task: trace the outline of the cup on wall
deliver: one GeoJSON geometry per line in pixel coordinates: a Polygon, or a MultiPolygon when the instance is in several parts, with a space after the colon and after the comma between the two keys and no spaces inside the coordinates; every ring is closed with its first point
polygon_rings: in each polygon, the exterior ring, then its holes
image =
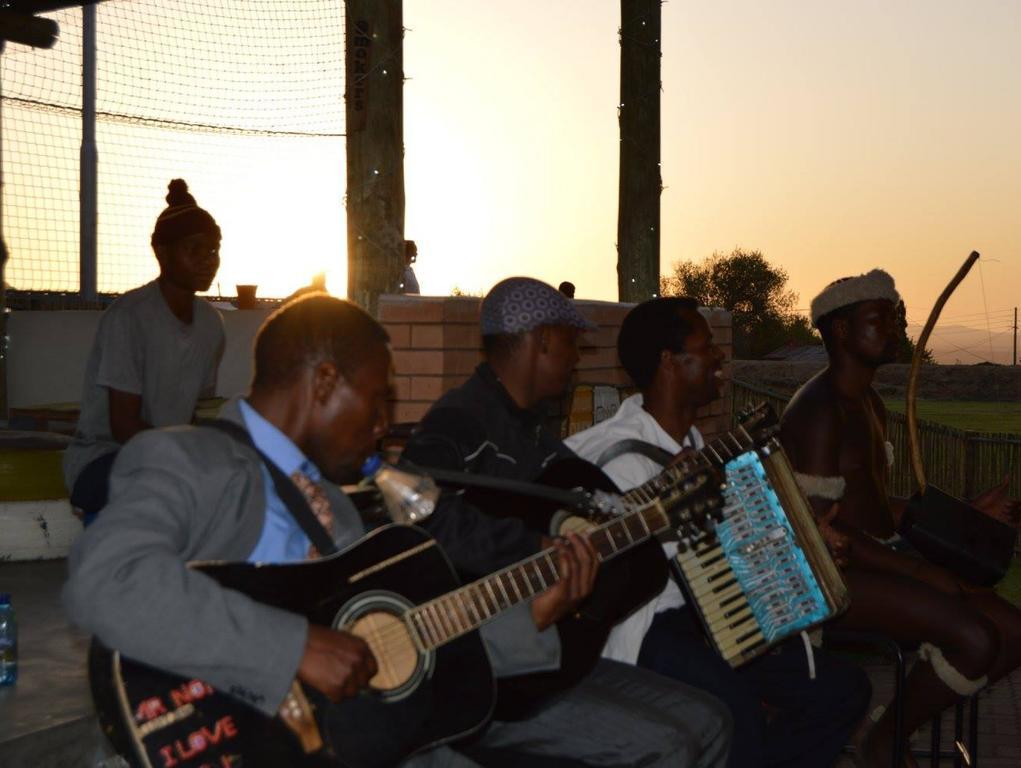
{"type": "Polygon", "coordinates": [[[256,297],[257,285],[251,284],[236,284],[237,294],[237,309],[257,309],[258,305],[256,297]]]}

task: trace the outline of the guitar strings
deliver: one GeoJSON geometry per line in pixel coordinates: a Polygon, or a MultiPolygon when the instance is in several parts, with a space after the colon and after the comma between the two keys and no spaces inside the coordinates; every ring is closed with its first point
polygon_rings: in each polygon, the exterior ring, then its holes
{"type": "MultiPolygon", "coordinates": [[[[383,611],[375,612],[391,617],[393,621],[385,621],[381,628],[374,620],[369,628],[370,637],[362,636],[370,646],[375,642],[387,647],[398,641],[401,645],[395,653],[405,652],[406,656],[397,659],[409,658],[407,651],[410,646],[417,658],[418,648],[413,639],[413,633],[418,635],[424,644],[434,648],[478,628],[487,621],[511,607],[541,594],[556,584],[561,578],[556,561],[550,563],[555,581],[530,597],[513,600],[499,579],[511,572],[505,571],[465,586],[456,591],[411,608],[399,615],[383,611]],[[478,599],[469,592],[494,581],[511,604],[502,606],[494,591],[493,598],[497,611],[478,619],[482,614],[477,604],[478,599]],[[437,629],[444,638],[436,645],[415,626],[411,616],[417,611],[427,631],[431,634],[437,629]],[[431,606],[436,616],[430,618],[426,610],[431,606]],[[470,600],[473,610],[469,610],[466,598],[470,600]],[[430,628],[430,622],[439,625],[430,628]]],[[[648,482],[622,495],[625,501],[633,503],[637,499],[645,508],[660,495],[648,482]]],[[[686,463],[668,467],[655,480],[667,475],[675,486],[694,474],[697,468],[686,463]]],[[[713,443],[727,455],[735,454],[718,438],[696,453],[696,459],[711,464],[705,455],[705,449],[712,450],[713,443]]],[[[597,532],[605,533],[609,542],[615,545],[609,526],[620,518],[602,525],[597,532]]],[[[555,550],[549,548],[516,567],[520,567],[552,554],[555,550]]],[[[645,526],[650,527],[642,515],[644,508],[630,513],[642,519],[645,526]]],[[[745,448],[731,432],[729,436],[740,450],[745,448]]],[[[366,614],[351,626],[368,620],[374,614],[366,614]]],[[[483,596],[482,603],[489,614],[489,606],[483,596]]],[[[385,662],[390,663],[393,657],[389,656],[385,662]]]]}

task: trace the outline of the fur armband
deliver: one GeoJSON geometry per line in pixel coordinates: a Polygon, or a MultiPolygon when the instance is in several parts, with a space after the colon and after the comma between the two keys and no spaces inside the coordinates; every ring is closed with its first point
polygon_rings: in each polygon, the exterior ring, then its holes
{"type": "Polygon", "coordinates": [[[807,497],[837,501],[843,497],[846,486],[846,480],[841,476],[834,476],[830,477],[804,474],[795,472],[795,480],[807,497]]]}
{"type": "Polygon", "coordinates": [[[949,688],[960,696],[971,696],[988,684],[988,677],[984,675],[976,679],[968,679],[958,670],[952,666],[942,653],[940,649],[930,643],[926,642],[920,645],[919,652],[919,658],[928,661],[932,666],[938,678],[949,688]]]}

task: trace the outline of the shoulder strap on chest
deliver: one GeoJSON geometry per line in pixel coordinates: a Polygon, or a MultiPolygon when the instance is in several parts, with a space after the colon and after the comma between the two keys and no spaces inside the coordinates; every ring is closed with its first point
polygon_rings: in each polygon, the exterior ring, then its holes
{"type": "Polygon", "coordinates": [[[670,452],[651,443],[638,439],[625,439],[607,447],[599,456],[595,462],[597,466],[602,467],[620,456],[634,453],[641,455],[664,467],[672,461],[674,457],[670,452]]]}
{"type": "Polygon", "coordinates": [[[286,506],[289,512],[321,555],[326,556],[334,553],[338,550],[331,536],[319,522],[309,505],[305,497],[289,478],[257,447],[246,429],[236,423],[222,419],[200,421],[199,426],[210,427],[226,434],[255,451],[259,455],[270,474],[278,495],[286,506]]]}

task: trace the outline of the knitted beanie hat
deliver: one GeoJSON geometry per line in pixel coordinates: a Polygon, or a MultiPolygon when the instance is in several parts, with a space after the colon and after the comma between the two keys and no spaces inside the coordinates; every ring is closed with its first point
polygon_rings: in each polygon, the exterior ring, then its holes
{"type": "Polygon", "coordinates": [[[173,179],[169,184],[166,199],[168,206],[158,217],[151,239],[153,247],[174,242],[190,235],[206,232],[220,238],[220,229],[212,216],[206,211],[198,206],[194,198],[188,191],[187,183],[181,179],[173,179]]]}

